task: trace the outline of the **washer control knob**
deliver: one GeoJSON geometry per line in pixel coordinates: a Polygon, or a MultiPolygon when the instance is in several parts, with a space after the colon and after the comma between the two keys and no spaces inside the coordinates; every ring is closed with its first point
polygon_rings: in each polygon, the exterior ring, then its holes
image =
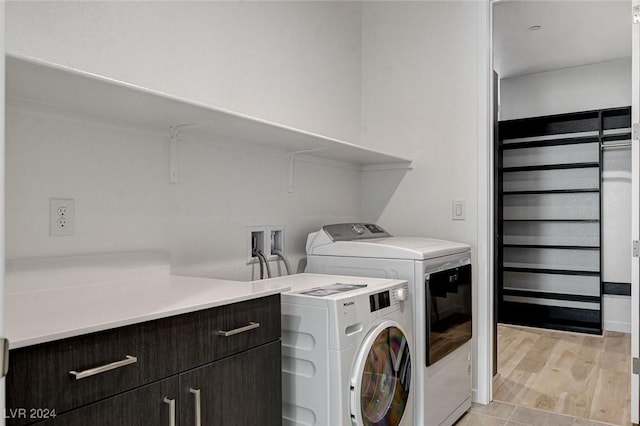
{"type": "Polygon", "coordinates": [[[362,225],[358,224],[353,224],[352,228],[351,228],[356,234],[361,235],[365,232],[365,228],[362,225]]]}
{"type": "Polygon", "coordinates": [[[401,288],[396,291],[396,297],[399,301],[403,301],[407,300],[408,296],[407,290],[405,288],[401,288]]]}

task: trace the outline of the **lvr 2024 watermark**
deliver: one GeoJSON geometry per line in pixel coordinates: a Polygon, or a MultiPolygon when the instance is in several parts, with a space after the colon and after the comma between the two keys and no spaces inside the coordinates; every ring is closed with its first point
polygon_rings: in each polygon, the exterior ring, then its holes
{"type": "Polygon", "coordinates": [[[4,408],[4,419],[47,419],[56,417],[56,410],[48,408],[4,408]]]}

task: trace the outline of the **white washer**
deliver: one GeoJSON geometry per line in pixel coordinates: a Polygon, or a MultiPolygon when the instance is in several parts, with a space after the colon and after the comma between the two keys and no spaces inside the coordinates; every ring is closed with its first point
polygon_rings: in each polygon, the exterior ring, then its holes
{"type": "Polygon", "coordinates": [[[417,426],[450,426],[470,408],[472,392],[471,371],[472,334],[471,305],[471,254],[469,245],[447,241],[423,238],[393,237],[376,224],[349,223],[324,226],[320,231],[310,234],[307,241],[307,272],[330,274],[365,276],[407,280],[413,307],[415,402],[414,421],[417,426]]]}
{"type": "Polygon", "coordinates": [[[291,291],[282,294],[282,341],[283,425],[368,425],[413,426],[413,386],[412,357],[413,347],[410,335],[412,316],[407,281],[369,278],[343,277],[331,275],[299,274],[279,279],[291,286],[291,291]]]}

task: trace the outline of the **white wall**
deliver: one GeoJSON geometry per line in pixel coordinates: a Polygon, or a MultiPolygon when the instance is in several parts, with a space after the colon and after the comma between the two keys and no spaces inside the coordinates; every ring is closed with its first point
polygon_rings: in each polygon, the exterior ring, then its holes
{"type": "MultiPolygon", "coordinates": [[[[478,225],[478,173],[477,160],[479,152],[478,126],[478,56],[486,47],[478,48],[479,14],[475,2],[428,1],[424,2],[367,2],[363,5],[362,70],[362,140],[365,145],[379,149],[391,146],[400,155],[413,159],[413,169],[403,177],[400,171],[379,172],[363,175],[363,215],[365,219],[379,223],[394,235],[426,236],[464,242],[472,246],[474,257],[474,282],[477,283],[478,225]],[[466,221],[451,221],[451,202],[455,199],[466,199],[466,221]]],[[[474,390],[478,385],[478,346],[474,350],[474,390]]],[[[474,336],[479,336],[477,316],[474,320],[474,336]]],[[[478,300],[477,288],[474,288],[474,300],[478,300]]]]}
{"type": "MultiPolygon", "coordinates": [[[[602,280],[608,282],[631,283],[631,264],[630,251],[631,229],[631,148],[605,149],[603,156],[602,191],[602,280]]],[[[603,300],[603,319],[604,329],[631,333],[631,300],[630,296],[604,295],[603,300]]]]}
{"type": "Polygon", "coordinates": [[[180,180],[177,185],[168,184],[168,145],[165,137],[14,107],[9,103],[7,119],[7,228],[6,243],[8,259],[155,249],[170,251],[173,270],[244,280],[251,278],[254,269],[246,265],[247,225],[285,225],[285,246],[295,268],[303,256],[306,234],[326,223],[357,220],[359,216],[359,170],[338,163],[331,165],[296,161],[296,193],[288,193],[287,159],[285,153],[258,148],[249,145],[215,144],[182,140],[179,155],[180,180]],[[75,198],[75,234],[71,237],[48,237],[48,198],[75,198]]]}
{"type": "MultiPolygon", "coordinates": [[[[631,60],[625,58],[612,61],[500,80],[500,118],[504,120],[614,107],[627,106],[631,105],[631,60]]],[[[630,148],[606,149],[603,156],[602,213],[602,252],[603,256],[602,273],[602,281],[631,283],[631,261],[629,255],[629,249],[631,230],[631,167],[630,148]]],[[[630,297],[605,295],[603,302],[603,316],[605,329],[630,332],[630,297]]]]}
{"type": "Polygon", "coordinates": [[[500,80],[500,105],[499,112],[500,120],[507,120],[525,117],[532,117],[578,111],[592,110],[630,105],[631,83],[631,58],[622,58],[617,60],[558,70],[551,71],[504,79],[500,80]]]}
{"type": "Polygon", "coordinates": [[[71,2],[49,1],[7,2],[6,51],[35,57],[161,91],[185,98],[333,137],[354,141],[359,140],[360,102],[360,2],[284,1],[263,2],[257,1],[85,1],[71,2]]]}
{"type": "MultiPolygon", "coordinates": [[[[488,241],[479,241],[478,206],[479,179],[477,158],[484,158],[481,117],[486,99],[478,60],[486,50],[489,16],[479,16],[479,2],[319,2],[8,2],[6,37],[9,52],[36,57],[288,125],[356,142],[414,159],[413,171],[366,172],[361,175],[353,170],[306,163],[296,179],[296,194],[285,195],[285,162],[278,155],[266,156],[238,146],[237,150],[187,143],[181,152],[180,185],[166,187],[166,144],[157,136],[134,134],[92,123],[65,124],[65,120],[31,112],[11,111],[13,126],[8,132],[21,136],[12,142],[16,165],[9,176],[12,206],[8,210],[12,256],[53,254],[143,248],[166,248],[172,251],[174,266],[197,265],[231,278],[244,257],[244,243],[235,243],[247,224],[276,223],[287,226],[287,251],[302,255],[305,233],[325,223],[361,219],[378,222],[397,235],[423,235],[467,242],[473,247],[475,266],[479,245],[486,247],[488,241]],[[45,200],[53,196],[75,196],[79,224],[105,227],[91,230],[92,238],[78,234],[73,241],[51,241],[44,236],[45,200]],[[467,221],[451,221],[452,199],[466,199],[467,221]],[[108,212],[116,198],[109,194],[118,194],[127,202],[125,214],[108,212]],[[61,177],[47,155],[37,153],[41,148],[60,164],[68,164],[73,171],[61,177]],[[254,168],[260,169],[261,182],[273,182],[266,196],[253,187],[257,178],[254,168]],[[86,167],[67,158],[88,154],[86,167]],[[94,129],[105,144],[92,144],[94,129]],[[22,184],[34,191],[34,196],[21,193],[22,184]],[[265,209],[264,216],[256,213],[256,205],[265,209]],[[125,162],[125,171],[114,173],[125,162]],[[42,127],[30,126],[36,120],[42,127]]],[[[474,389],[480,375],[489,375],[484,365],[479,372],[476,346],[474,389]]],[[[478,321],[474,321],[474,335],[479,336],[478,321]]],[[[475,312],[486,311],[484,302],[475,312]]]]}
{"type": "MultiPolygon", "coordinates": [[[[392,147],[397,154],[413,159],[413,170],[408,172],[388,203],[377,211],[362,209],[366,218],[380,223],[396,235],[425,235],[460,241],[475,245],[477,225],[476,210],[477,141],[476,118],[476,11],[467,2],[370,2],[363,6],[362,106],[363,114],[363,144],[376,149],[392,147]],[[466,199],[467,221],[451,220],[451,202],[455,199],[466,199]]],[[[363,201],[369,203],[374,201],[371,197],[363,201]]]]}
{"type": "MultiPolygon", "coordinates": [[[[10,105],[7,124],[7,258],[55,256],[133,250],[161,249],[170,251],[173,270],[236,279],[249,279],[256,270],[246,265],[247,225],[285,225],[285,247],[295,268],[304,254],[305,235],[326,223],[357,220],[360,215],[360,172],[345,164],[296,160],[296,193],[287,193],[287,153],[247,145],[184,139],[180,145],[180,183],[169,185],[167,135],[153,134],[86,121],[53,110],[10,105]],[[48,201],[52,196],[76,199],[76,227],[74,237],[48,237],[48,201]]],[[[7,5],[6,43],[10,53],[37,57],[132,83],[328,135],[352,139],[359,134],[360,100],[360,4],[347,2],[13,2],[7,5]]]]}

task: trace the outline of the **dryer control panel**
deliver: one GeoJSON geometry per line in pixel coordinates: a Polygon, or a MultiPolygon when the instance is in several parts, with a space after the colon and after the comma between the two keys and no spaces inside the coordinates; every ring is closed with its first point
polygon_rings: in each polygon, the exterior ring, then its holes
{"type": "Polygon", "coordinates": [[[344,223],[340,224],[325,225],[321,229],[330,237],[332,241],[347,241],[377,238],[390,237],[391,235],[378,225],[374,224],[360,223],[344,223]]]}

